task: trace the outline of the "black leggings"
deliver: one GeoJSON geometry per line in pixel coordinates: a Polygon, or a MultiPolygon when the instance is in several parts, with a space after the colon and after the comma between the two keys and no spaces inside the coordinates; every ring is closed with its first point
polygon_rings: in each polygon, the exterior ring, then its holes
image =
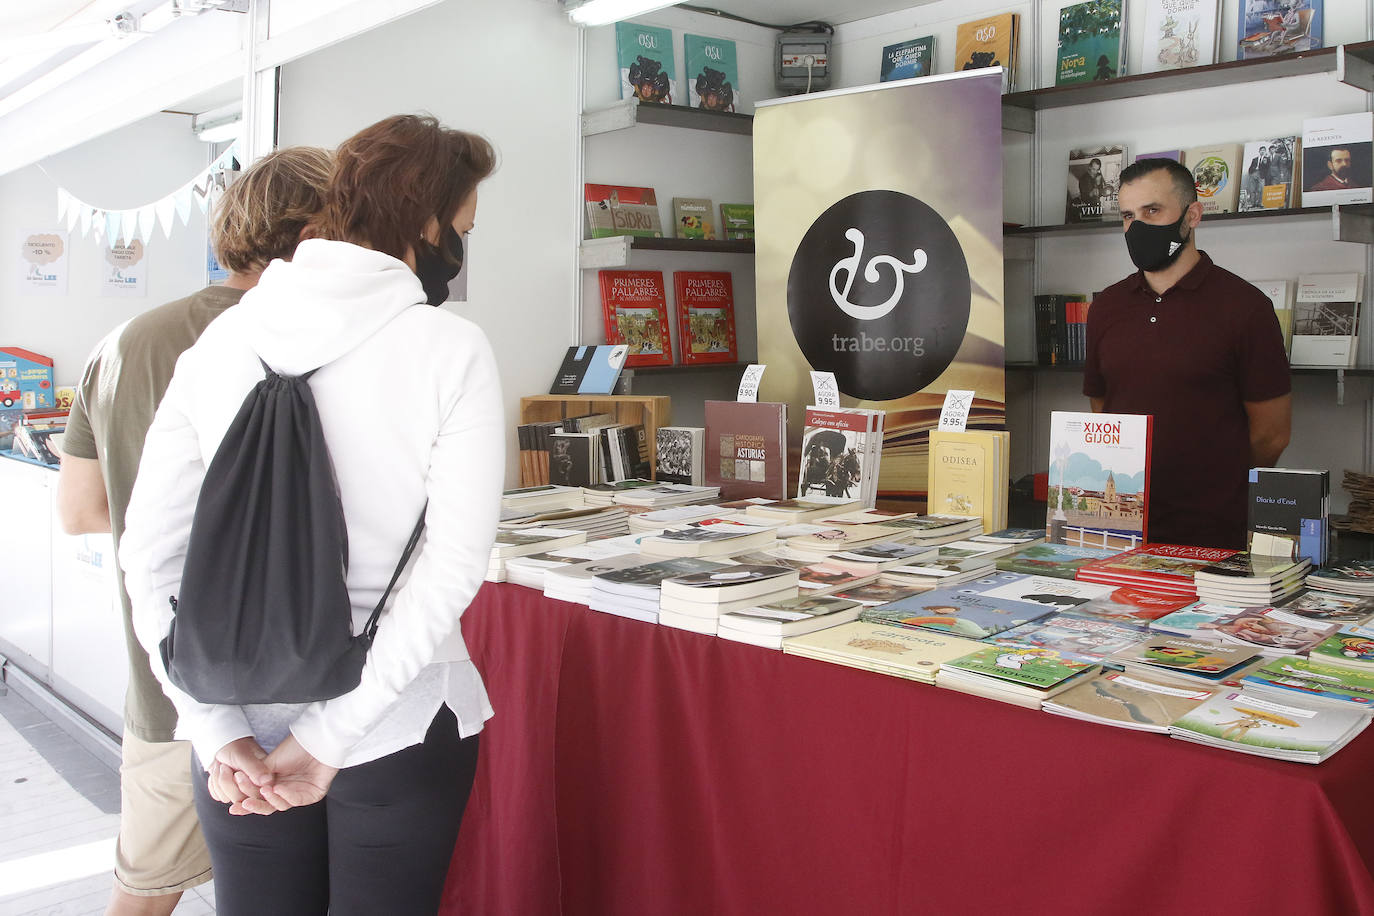
{"type": "Polygon", "coordinates": [[[365,914],[432,916],[437,912],[461,818],[475,776],[478,736],[460,740],[453,712],[443,705],[422,743],[364,764],[340,770],[322,802],[269,815],[229,815],[228,806],[209,797],[206,774],[198,760],[193,762],[194,801],[213,864],[216,911],[223,916],[297,916],[365,914]]]}

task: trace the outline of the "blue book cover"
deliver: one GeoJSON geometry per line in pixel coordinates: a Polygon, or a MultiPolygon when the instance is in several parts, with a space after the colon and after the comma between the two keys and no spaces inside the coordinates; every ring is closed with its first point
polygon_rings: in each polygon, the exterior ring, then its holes
{"type": "Polygon", "coordinates": [[[933,54],[935,42],[935,36],[927,36],[886,46],[882,50],[879,82],[885,82],[927,76],[933,72],[933,54]]]}
{"type": "Polygon", "coordinates": [[[996,584],[984,582],[933,590],[865,610],[860,616],[863,621],[906,627],[925,628],[976,639],[981,639],[1054,613],[1049,607],[1029,602],[987,597],[980,592],[996,584]]]}
{"type": "Polygon", "coordinates": [[[1323,47],[1323,0],[1238,0],[1237,60],[1244,60],[1269,57],[1282,54],[1303,52],[1323,47]]]}
{"type": "Polygon", "coordinates": [[[693,108],[724,112],[737,112],[743,106],[735,41],[688,34],[684,36],[684,55],[686,70],[688,105],[693,108]]]}
{"type": "Polygon", "coordinates": [[[625,345],[570,346],[550,389],[550,394],[583,394],[606,395],[612,394],[629,350],[625,345]]]}

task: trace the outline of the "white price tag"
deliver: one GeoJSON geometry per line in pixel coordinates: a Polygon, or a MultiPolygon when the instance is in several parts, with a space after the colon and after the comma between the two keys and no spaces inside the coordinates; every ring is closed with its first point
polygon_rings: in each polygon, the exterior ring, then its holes
{"type": "Polygon", "coordinates": [[[762,376],[766,368],[765,364],[750,364],[746,369],[740,382],[737,395],[737,401],[753,403],[757,401],[759,388],[762,376]]]}
{"type": "Polygon", "coordinates": [[[974,391],[956,390],[951,389],[947,393],[942,409],[938,427],[939,431],[948,431],[965,432],[968,418],[974,396],[974,391]]]}
{"type": "Polygon", "coordinates": [[[813,404],[818,407],[839,409],[840,405],[838,388],[833,372],[825,372],[811,371],[810,375],[813,388],[813,404]]]}

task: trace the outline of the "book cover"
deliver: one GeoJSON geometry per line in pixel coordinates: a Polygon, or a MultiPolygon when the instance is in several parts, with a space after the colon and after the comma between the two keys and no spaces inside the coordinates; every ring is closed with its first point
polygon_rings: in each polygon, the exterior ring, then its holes
{"type": "Polygon", "coordinates": [[[1175,722],[1169,733],[1210,744],[1250,750],[1261,755],[1316,762],[1338,749],[1351,735],[1367,726],[1370,719],[1363,709],[1311,709],[1296,705],[1274,702],[1250,692],[1223,691],[1175,722]]]}
{"type": "Polygon", "coordinates": [[[1275,314],[1284,337],[1286,352],[1291,352],[1294,311],[1294,297],[1295,287],[1292,281],[1285,279],[1279,280],[1254,280],[1250,283],[1261,291],[1273,303],[1275,314]]]}
{"type": "Polygon", "coordinates": [[[710,400],[705,402],[706,456],[706,485],[720,487],[721,498],[727,500],[761,497],[772,499],[787,498],[786,404],[765,402],[754,403],[710,400]]]}
{"type": "Polygon", "coordinates": [[[970,583],[970,588],[977,588],[988,597],[1005,598],[1043,605],[1052,610],[1066,610],[1076,613],[1078,607],[1090,601],[1106,597],[1114,591],[1113,586],[1096,583],[1083,582],[1059,577],[1016,573],[1003,570],[986,580],[970,583]]]}
{"type": "Polygon", "coordinates": [[[1324,206],[1374,201],[1374,165],[1371,148],[1374,144],[1374,115],[1368,111],[1303,120],[1301,169],[1303,206],[1324,206]]]}
{"type": "Polygon", "coordinates": [[[721,625],[755,632],[787,634],[791,632],[800,632],[812,622],[836,625],[855,620],[862,607],[858,602],[827,596],[800,595],[789,599],[767,602],[751,608],[722,615],[721,625]]]}
{"type": "Polygon", "coordinates": [[[588,221],[590,238],[622,236],[662,237],[663,231],[655,193],[653,188],[591,184],[586,184],[583,189],[588,221]]]}
{"type": "Polygon", "coordinates": [[[1374,598],[1343,594],[1319,590],[1305,589],[1276,604],[1276,609],[1305,618],[1323,622],[1334,622],[1345,627],[1362,624],[1374,614],[1374,598]]]}
{"type": "Polygon", "coordinates": [[[550,388],[549,394],[612,394],[627,356],[627,349],[624,345],[570,346],[550,388]]]}
{"type": "Polygon", "coordinates": [[[19,407],[29,410],[55,407],[53,359],[19,347],[0,347],[0,407],[8,408],[19,407]]]}
{"type": "Polygon", "coordinates": [[[672,365],[673,360],[662,271],[654,270],[600,270],[599,279],[607,344],[627,346],[626,366],[672,365]]]}
{"type": "Polygon", "coordinates": [[[735,41],[730,40],[688,34],[684,35],[684,55],[689,107],[722,112],[736,112],[743,106],[735,41]]]}
{"type": "Polygon", "coordinates": [[[1078,570],[1089,563],[1117,555],[1118,551],[1099,548],[1083,547],[1064,544],[1039,543],[1024,548],[1009,556],[998,558],[996,562],[997,568],[1005,571],[1070,579],[1075,578],[1078,570]]]}
{"type": "Polygon", "coordinates": [[[874,443],[870,439],[877,435],[870,414],[809,406],[805,413],[797,492],[797,499],[833,503],[858,501],[866,492],[866,479],[876,479],[877,468],[871,456],[874,443]]]}
{"type": "Polygon", "coordinates": [[[1148,0],[1144,29],[1143,71],[1147,73],[1165,70],[1209,65],[1215,62],[1218,33],[1219,0],[1148,0]]]}
{"type": "Polygon", "coordinates": [[[1070,149],[1067,171],[1066,223],[1115,221],[1120,219],[1118,196],[1120,185],[1120,174],[1126,163],[1126,151],[1124,145],[1112,144],[1070,149]]]}
{"type": "Polygon", "coordinates": [[[967,654],[977,648],[977,644],[969,640],[928,631],[895,628],[879,624],[857,621],[783,640],[783,651],[787,653],[932,682],[940,666],[947,661],[967,654]]]}
{"type": "Polygon", "coordinates": [[[982,69],[988,67],[1005,67],[1008,74],[1004,81],[1004,91],[1013,91],[1015,87],[1015,73],[1017,58],[1017,35],[1019,15],[1013,12],[993,16],[959,24],[956,30],[955,69],[960,70],[982,69]]]}
{"type": "Polygon", "coordinates": [[[1338,632],[1314,646],[1309,653],[1309,658],[1326,664],[1365,669],[1374,672],[1374,640],[1369,637],[1338,632]]]}
{"type": "Polygon", "coordinates": [[[1169,671],[1185,672],[1212,680],[1221,680],[1230,673],[1256,659],[1257,655],[1253,650],[1235,646],[1228,646],[1177,636],[1160,636],[1148,639],[1114,655],[1114,661],[1128,662],[1169,671]]]}
{"type": "Polygon", "coordinates": [[[879,82],[885,82],[927,76],[933,72],[933,56],[935,44],[935,36],[926,36],[885,46],[882,50],[880,67],[879,82]]]}
{"type": "Polygon", "coordinates": [[[549,465],[549,480],[552,485],[580,487],[590,486],[600,482],[598,452],[598,436],[594,433],[555,432],[551,435],[549,465]]]}
{"type": "Polygon", "coordinates": [[[1148,497],[1152,419],[1143,415],[1053,411],[1050,419],[1050,461],[1046,529],[1049,543],[1127,549],[1144,543],[1148,534],[1148,497]]]}
{"type": "Polygon", "coordinates": [[[721,230],[726,240],[751,240],[755,238],[755,228],[754,205],[742,203],[723,203],[719,205],[721,220],[721,230]]]}
{"type": "Polygon", "coordinates": [[[1245,60],[1306,51],[1323,47],[1323,12],[1324,0],[1238,0],[1237,60],[1245,60]]]}
{"type": "Polygon", "coordinates": [[[1078,570],[1078,578],[1088,581],[1101,581],[1142,586],[1177,593],[1192,593],[1196,591],[1194,577],[1198,570],[1240,552],[1231,549],[1159,544],[1150,544],[1085,564],[1078,570]]]}
{"type": "Polygon", "coordinates": [[[1304,558],[1319,566],[1326,561],[1330,486],[1328,471],[1275,468],[1252,468],[1249,472],[1248,497],[1248,549],[1251,554],[1297,559],[1304,558]]]}
{"type": "Polygon", "coordinates": [[[1324,624],[1318,621],[1288,615],[1269,607],[1242,608],[1229,616],[1212,624],[1211,629],[1225,642],[1251,647],[1266,655],[1304,653],[1334,634],[1338,627],[1337,623],[1324,624]]]}
{"type": "Polygon", "coordinates": [[[678,319],[679,340],[682,365],[697,365],[717,363],[733,363],[738,361],[732,278],[727,271],[675,271],[673,275],[678,319]]]}
{"type": "Polygon", "coordinates": [[[860,619],[874,623],[930,629],[974,639],[982,639],[1052,613],[1049,607],[1033,603],[988,597],[968,588],[957,586],[932,590],[863,611],[860,619]]]}
{"type": "Polygon", "coordinates": [[[1199,201],[1202,205],[1204,215],[1235,212],[1239,203],[1241,146],[1235,143],[1222,143],[1185,150],[1183,163],[1192,172],[1199,201]]]}
{"type": "Polygon", "coordinates": [[[1124,56],[1122,52],[1122,0],[1087,0],[1061,8],[1059,19],[1058,44],[1058,62],[1055,85],[1060,86],[1112,79],[1124,73],[1124,56]]]}
{"type": "Polygon", "coordinates": [[[981,517],[985,530],[995,530],[1000,514],[997,503],[1006,499],[1005,488],[999,486],[999,453],[1003,451],[1003,440],[996,431],[976,430],[963,432],[934,430],[929,434],[928,511],[949,515],[981,517]]]}
{"type": "Polygon", "coordinates": [[[1289,694],[1295,702],[1304,702],[1300,698],[1335,701],[1353,706],[1374,709],[1374,671],[1360,671],[1350,668],[1301,657],[1280,657],[1245,675],[1241,680],[1245,688],[1255,687],[1289,694]]]}
{"type": "Polygon", "coordinates": [[[1238,211],[1243,212],[1271,209],[1283,209],[1294,205],[1297,201],[1293,193],[1295,168],[1301,139],[1296,136],[1246,142],[1241,159],[1241,179],[1238,211]]]}
{"type": "Polygon", "coordinates": [[[714,209],[711,199],[695,198],[673,197],[672,201],[674,232],[675,238],[688,239],[713,240],[717,238],[714,217],[714,209]]]}
{"type": "Polygon", "coordinates": [[[1357,352],[1359,311],[1362,297],[1362,275],[1357,273],[1299,275],[1293,313],[1293,331],[1290,361],[1294,366],[1325,366],[1346,367],[1353,364],[1357,352]]]}
{"type": "Polygon", "coordinates": [[[597,580],[613,585],[639,587],[658,590],[665,579],[694,573],[716,571],[727,567],[727,564],[701,558],[687,557],[680,557],[641,563],[637,565],[603,571],[594,575],[597,580]]]}
{"type": "Polygon", "coordinates": [[[1103,671],[1046,701],[1043,708],[1048,712],[1110,725],[1146,731],[1165,732],[1171,724],[1213,696],[1215,691],[1202,688],[1179,687],[1116,671],[1103,671]]]}
{"type": "Polygon", "coordinates": [[[671,29],[640,25],[624,21],[616,23],[616,41],[621,91],[621,98],[636,98],[645,103],[673,104],[677,97],[677,81],[671,29]]]}
{"type": "Polygon", "coordinates": [[[1074,613],[1053,613],[1048,616],[992,636],[987,641],[996,645],[1051,649],[1064,658],[1096,663],[1113,654],[1147,639],[1151,635],[1146,627],[1079,616],[1074,613]]]}
{"type": "Polygon", "coordinates": [[[704,427],[659,427],[656,432],[656,447],[657,465],[655,477],[660,482],[700,486],[704,484],[704,427]]]}
{"type": "Polygon", "coordinates": [[[945,663],[942,670],[955,670],[992,678],[1016,686],[1042,690],[1048,690],[1093,668],[1095,663],[1077,659],[1063,657],[1053,649],[1013,646],[990,646],[945,663]]]}

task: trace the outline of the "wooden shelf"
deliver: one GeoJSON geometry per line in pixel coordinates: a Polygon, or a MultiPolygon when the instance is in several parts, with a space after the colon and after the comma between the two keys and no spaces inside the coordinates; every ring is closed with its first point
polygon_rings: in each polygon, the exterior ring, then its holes
{"type": "Polygon", "coordinates": [[[750,363],[735,362],[737,363],[712,363],[697,365],[682,365],[631,367],[623,370],[622,375],[626,373],[641,374],[690,374],[712,372],[731,372],[742,373],[750,363]]]}
{"type": "MultiPolygon", "coordinates": [[[[535,395],[520,398],[520,424],[560,420],[570,416],[604,413],[614,416],[616,423],[633,426],[642,424],[645,429],[651,469],[656,467],[656,430],[671,423],[671,400],[665,395],[535,395]]],[[[531,484],[522,470],[522,486],[531,484]]]]}
{"type": "Polygon", "coordinates": [[[593,269],[623,267],[629,264],[632,250],[649,250],[660,251],[752,255],[755,250],[755,240],[705,240],[662,237],[615,236],[611,237],[582,240],[579,252],[579,262],[582,269],[593,269]]]}
{"type": "Polygon", "coordinates": [[[752,135],[753,116],[726,112],[716,112],[676,105],[642,104],[636,99],[630,98],[600,109],[584,112],[581,119],[583,137],[632,127],[639,123],[744,135],[752,135]]]}

